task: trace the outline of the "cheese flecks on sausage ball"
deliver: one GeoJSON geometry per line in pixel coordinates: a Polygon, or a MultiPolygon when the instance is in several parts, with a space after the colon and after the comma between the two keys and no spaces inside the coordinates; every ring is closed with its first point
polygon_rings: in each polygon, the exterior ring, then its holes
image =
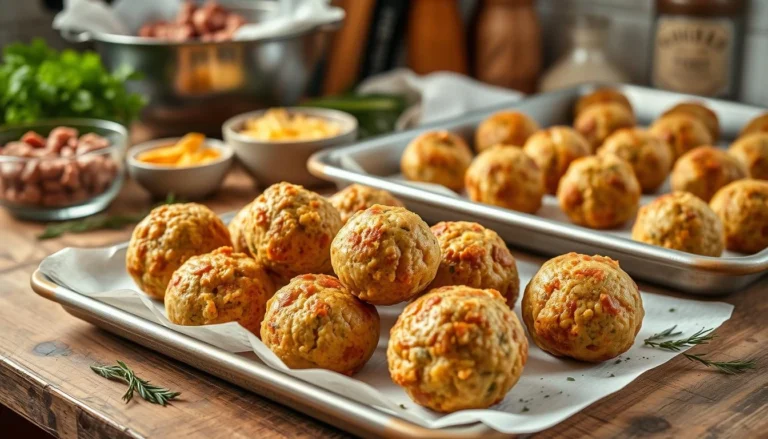
{"type": "Polygon", "coordinates": [[[571,162],[578,158],[590,155],[591,147],[584,137],[572,128],[565,126],[557,126],[539,131],[530,137],[524,146],[524,152],[533,159],[544,175],[545,186],[547,193],[555,194],[560,179],[567,169],[571,162]]]}
{"type": "Polygon", "coordinates": [[[644,316],[643,303],[637,286],[627,273],[622,270],[617,261],[601,256],[592,256],[570,253],[548,260],[534,276],[525,289],[522,304],[523,319],[534,342],[542,349],[556,356],[564,356],[583,361],[598,362],[614,358],[630,349],[641,327],[644,316]]]}
{"type": "Polygon", "coordinates": [[[515,259],[497,233],[476,223],[475,222],[441,222],[431,227],[440,244],[441,261],[435,278],[427,289],[432,289],[444,286],[461,285],[483,289],[493,289],[499,291],[511,309],[515,306],[519,293],[519,278],[515,259]]]}
{"type": "Polygon", "coordinates": [[[740,162],[723,150],[710,146],[702,146],[689,151],[677,160],[672,171],[670,179],[672,190],[689,192],[708,202],[717,191],[722,187],[733,181],[748,177],[745,167],[740,162]]]}
{"type": "Polygon", "coordinates": [[[437,239],[423,220],[417,215],[403,208],[379,205],[375,205],[354,215],[340,231],[332,243],[331,254],[333,268],[342,283],[355,295],[366,302],[377,305],[390,305],[406,301],[422,292],[434,278],[440,262],[440,249],[437,239]]]}
{"type": "Polygon", "coordinates": [[[154,298],[162,299],[174,271],[191,257],[210,252],[220,247],[232,245],[227,228],[214,212],[202,205],[195,203],[161,205],[151,211],[134,229],[126,254],[126,262],[127,270],[141,290],[154,298]]]}
{"type": "Polygon", "coordinates": [[[514,111],[501,111],[494,114],[480,124],[477,129],[475,135],[475,148],[478,153],[490,148],[498,145],[522,147],[530,136],[540,129],[538,123],[528,116],[520,112],[514,111]]]}
{"type": "Polygon", "coordinates": [[[739,161],[747,170],[750,177],[755,179],[768,180],[768,128],[766,132],[751,134],[741,137],[729,147],[728,153],[739,161]]]}
{"type": "Polygon", "coordinates": [[[705,256],[720,256],[724,247],[723,225],[720,220],[710,207],[698,197],[686,192],[674,192],[660,197],[651,203],[642,207],[639,212],[632,230],[632,239],[649,244],[705,256]]]}
{"type": "Polygon", "coordinates": [[[719,190],[712,199],[710,205],[712,209],[722,222],[725,234],[726,248],[733,251],[751,254],[759,252],[768,247],[768,182],[761,180],[744,179],[734,182],[719,190]]]}
{"type": "Polygon", "coordinates": [[[719,119],[716,113],[704,104],[697,102],[684,102],[674,106],[662,114],[662,117],[672,114],[682,113],[692,115],[701,121],[707,128],[714,142],[715,142],[719,139],[720,135],[719,119]]]}
{"type": "Polygon", "coordinates": [[[264,316],[267,302],[275,292],[274,284],[265,271],[254,260],[244,253],[235,253],[231,247],[222,247],[210,253],[192,257],[174,272],[165,294],[165,307],[168,319],[174,324],[194,326],[233,322],[237,322],[258,336],[262,320],[264,316]]]}
{"type": "Polygon", "coordinates": [[[342,223],[346,223],[353,215],[359,211],[364,210],[376,204],[403,207],[403,203],[387,191],[373,188],[357,184],[353,184],[330,196],[329,200],[341,215],[342,223]]]}
{"type": "Polygon", "coordinates": [[[330,254],[330,244],[341,226],[341,219],[337,210],[323,197],[298,185],[282,182],[269,187],[250,205],[243,229],[244,238],[250,252],[256,260],[278,276],[280,283],[286,282],[296,275],[308,273],[327,273],[331,271],[330,254]]]}
{"type": "Polygon", "coordinates": [[[391,330],[387,353],[389,371],[393,381],[404,388],[413,401],[418,404],[440,412],[453,412],[458,410],[486,408],[500,402],[520,378],[528,355],[528,344],[522,325],[497,291],[490,289],[483,290],[462,286],[448,286],[432,290],[407,306],[391,330]]]}
{"type": "Polygon", "coordinates": [[[619,129],[633,127],[635,123],[634,115],[623,104],[615,102],[601,103],[591,105],[581,112],[574,121],[574,128],[590,143],[592,153],[614,132],[619,129]]]}
{"type": "Polygon", "coordinates": [[[706,145],[711,145],[713,141],[711,134],[707,129],[706,125],[697,118],[687,113],[675,113],[662,117],[654,122],[649,129],[652,135],[656,136],[669,144],[672,149],[675,160],[687,152],[699,146],[706,145]]]}
{"type": "Polygon", "coordinates": [[[559,184],[557,195],[561,209],[567,214],[571,221],[579,225],[599,229],[613,228],[623,224],[635,215],[639,203],[641,191],[640,186],[629,163],[614,155],[584,157],[573,162],[559,184]]]}
{"type": "Polygon", "coordinates": [[[541,207],[544,190],[544,182],[542,173],[534,161],[520,148],[512,148],[496,146],[485,151],[475,158],[466,174],[466,187],[469,197],[474,201],[504,207],[510,209],[528,213],[534,213],[541,207]]]}
{"type": "Polygon", "coordinates": [[[579,98],[575,106],[574,113],[577,116],[583,112],[587,108],[595,104],[610,103],[617,103],[623,105],[631,112],[633,112],[632,106],[629,100],[620,91],[610,88],[602,88],[579,98]]]}
{"type": "Polygon", "coordinates": [[[442,185],[458,192],[463,188],[465,172],[472,160],[472,153],[465,141],[457,135],[446,131],[431,131],[420,135],[410,142],[404,151],[401,158],[401,171],[408,180],[442,185]]]}
{"type": "Polygon", "coordinates": [[[741,131],[738,138],[740,139],[745,136],[756,133],[768,133],[768,111],[756,117],[749,122],[741,131]]]}
{"type": "Polygon", "coordinates": [[[361,301],[355,297],[333,276],[325,275],[306,274],[294,278],[285,286],[276,292],[267,304],[267,310],[261,328],[261,337],[265,345],[291,369],[321,368],[351,376],[361,369],[374,353],[379,339],[380,325],[379,315],[375,307],[361,301]]]}
{"type": "Polygon", "coordinates": [[[642,128],[628,128],[616,131],[608,137],[598,151],[598,155],[614,154],[628,162],[632,167],[643,192],[651,193],[657,190],[666,179],[672,166],[673,158],[670,146],[660,139],[652,135],[642,128]]]}
{"type": "Polygon", "coordinates": [[[244,253],[250,256],[250,251],[249,251],[243,230],[247,216],[249,215],[251,203],[240,209],[230,222],[228,226],[234,250],[237,252],[244,253]]]}

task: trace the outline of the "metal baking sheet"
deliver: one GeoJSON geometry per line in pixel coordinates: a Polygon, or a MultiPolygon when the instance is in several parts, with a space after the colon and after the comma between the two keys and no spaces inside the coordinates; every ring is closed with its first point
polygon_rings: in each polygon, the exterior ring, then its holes
{"type": "MultiPolygon", "coordinates": [[[[471,140],[478,124],[495,112],[504,109],[514,109],[532,116],[541,126],[572,125],[572,107],[578,97],[595,89],[597,85],[587,85],[565,90],[534,96],[517,103],[474,112],[459,118],[369,140],[345,147],[318,152],[309,160],[308,167],[314,175],[341,185],[356,183],[387,190],[403,200],[409,209],[417,213],[430,223],[445,220],[466,220],[478,222],[494,230],[512,246],[547,255],[558,255],[572,251],[590,254],[602,254],[619,260],[623,268],[635,277],[696,295],[719,295],[741,290],[768,272],[768,249],[752,256],[727,253],[720,257],[701,256],[636,242],[628,238],[626,231],[599,231],[575,225],[550,210],[549,218],[478,203],[453,195],[431,191],[398,179],[400,157],[407,143],[426,130],[447,129],[471,140]]],[[[740,129],[752,118],[766,111],[762,108],[736,103],[692,96],[629,85],[612,85],[626,95],[633,105],[639,125],[648,125],[671,106],[685,100],[702,100],[717,113],[721,124],[723,147],[736,137],[740,129]]],[[[553,196],[546,194],[544,209],[556,203],[553,196]]],[[[653,198],[644,196],[645,203],[653,198]]]]}

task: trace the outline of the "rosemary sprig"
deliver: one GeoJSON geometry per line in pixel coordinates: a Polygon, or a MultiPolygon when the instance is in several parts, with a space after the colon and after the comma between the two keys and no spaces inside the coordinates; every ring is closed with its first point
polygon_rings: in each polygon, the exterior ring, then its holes
{"type": "Polygon", "coordinates": [[[676,329],[677,325],[674,326],[665,330],[660,333],[655,334],[648,338],[644,340],[644,345],[651,345],[651,342],[662,339],[682,334],[682,331],[672,332],[676,329]]]}
{"type": "Polygon", "coordinates": [[[756,367],[756,362],[753,360],[743,360],[721,361],[713,361],[702,358],[705,354],[693,354],[683,353],[684,356],[690,360],[698,362],[708,367],[714,367],[719,371],[728,374],[736,374],[741,373],[756,367]]]}
{"type": "Polygon", "coordinates": [[[672,351],[680,351],[682,348],[697,345],[708,344],[715,336],[712,332],[714,328],[706,329],[703,328],[688,338],[675,340],[669,340],[662,342],[654,341],[661,339],[682,334],[680,333],[682,332],[672,333],[677,326],[674,326],[643,341],[645,345],[672,351]]]}
{"type": "Polygon", "coordinates": [[[91,365],[90,368],[96,373],[108,379],[116,380],[125,382],[129,387],[122,398],[126,403],[131,401],[136,390],[145,401],[164,406],[170,401],[177,397],[182,393],[170,391],[169,389],[153,385],[149,381],[139,378],[123,361],[117,360],[117,366],[101,366],[91,365]]]}

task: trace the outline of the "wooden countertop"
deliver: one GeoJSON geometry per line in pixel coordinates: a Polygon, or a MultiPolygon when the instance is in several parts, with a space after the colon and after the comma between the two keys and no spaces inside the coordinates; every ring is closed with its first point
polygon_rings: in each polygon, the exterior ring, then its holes
{"type": "MultiPolygon", "coordinates": [[[[129,239],[130,227],[120,231],[100,231],[37,242],[42,225],[17,221],[0,210],[0,402],[56,436],[93,438],[156,437],[246,438],[347,437],[344,432],[99,329],[68,315],[61,307],[32,293],[28,278],[44,256],[68,246],[104,246],[129,239]],[[118,358],[126,361],[139,375],[156,383],[183,391],[183,400],[163,408],[136,399],[127,405],[120,400],[125,386],[96,376],[87,366],[96,362],[111,363],[118,358]]],[[[725,359],[754,358],[758,363],[757,370],[733,377],[712,371],[679,357],[647,373],[621,391],[594,404],[567,421],[536,436],[541,437],[621,436],[698,437],[757,437],[768,429],[768,280],[764,280],[748,290],[719,299],[736,305],[732,318],[716,331],[718,336],[709,346],[694,348],[691,352],[710,352],[713,357],[725,359]]],[[[258,194],[247,175],[237,171],[229,175],[222,190],[206,204],[220,213],[239,208],[258,194]]],[[[150,199],[130,181],[112,206],[111,211],[136,212],[149,207],[150,199]]]]}

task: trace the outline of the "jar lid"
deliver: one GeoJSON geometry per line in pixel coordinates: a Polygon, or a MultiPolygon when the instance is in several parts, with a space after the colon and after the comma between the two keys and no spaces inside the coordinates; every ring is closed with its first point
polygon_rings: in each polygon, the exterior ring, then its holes
{"type": "Polygon", "coordinates": [[[745,0],[656,0],[656,7],[658,12],[664,14],[672,14],[702,16],[733,16],[743,14],[745,7],[745,0]]]}

